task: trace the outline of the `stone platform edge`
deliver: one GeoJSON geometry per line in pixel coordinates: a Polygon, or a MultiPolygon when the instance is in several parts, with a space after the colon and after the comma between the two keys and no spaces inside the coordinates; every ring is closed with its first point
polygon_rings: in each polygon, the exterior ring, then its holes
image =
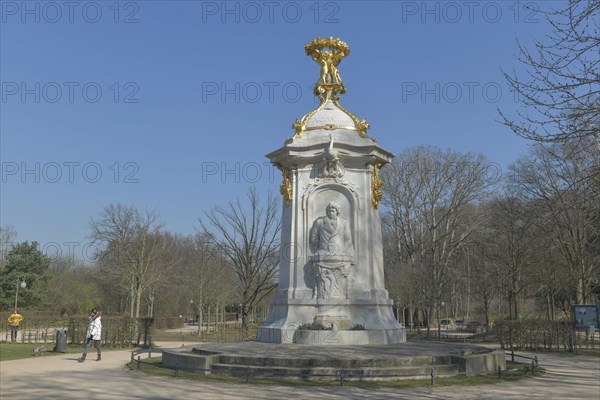
{"type": "MultiPolygon", "coordinates": [[[[221,356],[228,356],[235,355],[235,352],[231,350],[223,351],[209,351],[196,348],[199,345],[192,345],[176,349],[164,349],[162,355],[162,361],[164,366],[170,368],[176,368],[196,372],[203,375],[211,375],[212,365],[221,363],[221,356]]],[[[506,370],[506,360],[504,350],[487,350],[487,352],[473,354],[469,351],[462,354],[439,354],[440,357],[449,356],[451,364],[457,366],[459,374],[465,374],[469,376],[491,374],[497,373],[498,369],[506,370]]],[[[422,378],[420,375],[413,378],[422,378]]],[[[409,358],[416,356],[403,356],[409,358]]],[[[266,357],[262,355],[259,357],[266,357]]]]}

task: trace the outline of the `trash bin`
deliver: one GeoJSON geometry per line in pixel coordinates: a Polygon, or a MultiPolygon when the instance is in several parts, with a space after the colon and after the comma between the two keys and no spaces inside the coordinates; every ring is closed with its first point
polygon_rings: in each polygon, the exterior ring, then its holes
{"type": "Polygon", "coordinates": [[[67,349],[67,331],[65,330],[63,331],[57,330],[56,337],[56,344],[54,350],[55,352],[59,352],[66,353],[67,349]]]}

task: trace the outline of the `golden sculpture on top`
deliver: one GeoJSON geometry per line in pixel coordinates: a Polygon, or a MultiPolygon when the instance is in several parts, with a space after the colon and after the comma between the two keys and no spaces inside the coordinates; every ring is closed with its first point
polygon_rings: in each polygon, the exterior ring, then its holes
{"type": "Polygon", "coordinates": [[[315,95],[322,96],[330,92],[336,95],[345,93],[346,91],[337,68],[342,59],[350,53],[349,46],[344,42],[339,39],[335,39],[332,37],[325,39],[319,37],[305,45],[306,54],[313,58],[321,67],[321,71],[320,78],[316,84],[314,90],[315,95]]]}
{"type": "Polygon", "coordinates": [[[370,127],[365,119],[360,120],[357,116],[343,108],[339,103],[339,97],[347,92],[340,76],[338,66],[343,58],[349,55],[350,51],[349,46],[341,40],[332,37],[326,38],[322,38],[318,37],[304,46],[307,55],[308,55],[321,66],[320,77],[314,88],[314,94],[319,97],[320,101],[319,107],[304,116],[301,120],[297,118],[292,127],[295,133],[294,137],[287,139],[299,138],[308,130],[324,129],[327,130],[350,130],[358,132],[361,137],[367,137],[367,131],[370,127]],[[330,101],[340,110],[351,118],[353,122],[353,126],[341,126],[333,124],[327,124],[320,126],[307,127],[309,120],[318,112],[325,107],[325,104],[330,101]]]}

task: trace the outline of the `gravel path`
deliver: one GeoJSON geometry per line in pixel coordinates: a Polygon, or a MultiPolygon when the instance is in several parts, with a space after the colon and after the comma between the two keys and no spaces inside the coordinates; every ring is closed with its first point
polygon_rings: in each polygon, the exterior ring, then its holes
{"type": "MultiPolygon", "coordinates": [[[[77,363],[78,353],[0,362],[0,399],[20,400],[73,399],[204,399],[278,399],[291,398],[327,400],[334,399],[489,399],[600,399],[600,358],[565,354],[538,354],[540,363],[548,372],[544,377],[529,379],[524,379],[515,383],[506,382],[493,385],[473,386],[429,387],[410,389],[365,389],[333,386],[329,387],[297,387],[193,382],[145,375],[126,369],[124,365],[130,358],[130,351],[105,351],[101,362],[94,361],[96,354],[90,353],[87,362],[77,363]]],[[[163,347],[176,347],[172,344],[162,343],[163,347]]]]}

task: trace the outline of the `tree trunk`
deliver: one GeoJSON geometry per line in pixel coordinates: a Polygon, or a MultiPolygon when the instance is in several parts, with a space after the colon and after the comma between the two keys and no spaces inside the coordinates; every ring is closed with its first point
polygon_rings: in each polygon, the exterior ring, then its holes
{"type": "Polygon", "coordinates": [[[199,314],[198,327],[197,331],[197,335],[200,336],[201,334],[201,328],[204,321],[204,317],[202,308],[200,305],[197,310],[197,311],[199,314]]]}
{"type": "Polygon", "coordinates": [[[210,320],[211,316],[210,305],[209,306],[208,304],[207,309],[206,327],[207,335],[210,330],[210,320]]]}
{"type": "Polygon", "coordinates": [[[243,304],[242,307],[241,311],[242,323],[242,329],[245,337],[246,335],[247,337],[248,329],[249,329],[248,322],[248,310],[245,304],[243,304]]]}
{"type": "Polygon", "coordinates": [[[425,317],[426,319],[427,330],[428,334],[430,334],[431,328],[431,318],[433,314],[433,306],[429,306],[427,309],[425,317]]]}
{"type": "Polygon", "coordinates": [[[484,299],[484,308],[485,320],[485,324],[486,330],[489,330],[490,324],[490,310],[491,300],[487,299],[484,299]]]}
{"type": "Polygon", "coordinates": [[[135,313],[135,317],[138,318],[140,317],[140,310],[142,294],[142,290],[139,284],[136,290],[136,300],[135,313]]]}
{"type": "Polygon", "coordinates": [[[131,301],[130,306],[130,318],[134,318],[135,312],[135,280],[132,279],[131,285],[130,288],[130,297],[131,301]]]}

